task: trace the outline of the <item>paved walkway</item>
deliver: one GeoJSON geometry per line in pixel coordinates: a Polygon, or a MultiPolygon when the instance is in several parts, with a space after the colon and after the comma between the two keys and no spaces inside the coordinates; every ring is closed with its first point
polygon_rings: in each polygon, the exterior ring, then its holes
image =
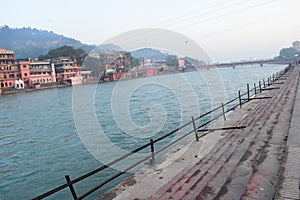
{"type": "Polygon", "coordinates": [[[281,171],[280,182],[277,188],[275,200],[286,199],[300,199],[300,141],[300,82],[299,82],[293,111],[292,116],[287,143],[286,152],[286,157],[284,158],[284,162],[281,167],[281,171]]]}
{"type": "Polygon", "coordinates": [[[224,131],[216,135],[209,134],[207,140],[196,142],[191,141],[184,153],[180,153],[184,146],[176,148],[168,154],[166,160],[158,164],[156,168],[144,168],[134,175],[134,185],[130,186],[124,185],[116,189],[117,199],[127,200],[156,199],[184,199],[188,200],[197,199],[273,199],[276,191],[277,199],[299,199],[298,181],[299,177],[299,150],[300,136],[295,132],[299,132],[300,106],[299,76],[300,66],[281,77],[274,85],[270,86],[274,90],[267,90],[259,95],[272,97],[272,99],[253,100],[243,106],[239,111],[232,114],[231,120],[227,120],[224,126],[248,126],[244,129],[224,131]],[[203,147],[207,142],[216,141],[218,143],[211,148],[203,147]],[[208,148],[205,153],[199,150],[208,148]],[[280,187],[275,191],[279,182],[280,187]],[[297,99],[294,105],[296,93],[297,99]],[[282,160],[286,161],[282,165],[282,160]],[[179,152],[179,156],[175,155],[179,152]]]}

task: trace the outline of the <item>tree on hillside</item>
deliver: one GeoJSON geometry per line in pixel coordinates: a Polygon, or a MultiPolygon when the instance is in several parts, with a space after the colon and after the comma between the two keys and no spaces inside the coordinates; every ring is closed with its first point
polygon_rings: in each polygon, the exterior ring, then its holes
{"type": "Polygon", "coordinates": [[[139,59],[136,58],[132,56],[130,52],[126,52],[125,55],[127,59],[129,59],[131,66],[136,67],[134,66],[139,66],[140,64],[140,63],[139,59]]]}
{"type": "Polygon", "coordinates": [[[166,59],[166,65],[170,67],[177,67],[178,65],[178,60],[177,56],[173,55],[169,55],[166,59]]]}
{"type": "Polygon", "coordinates": [[[99,58],[91,57],[87,56],[82,64],[83,70],[89,70],[93,72],[93,75],[99,76],[105,69],[105,65],[104,65],[100,63],[100,59],[99,58]]]}
{"type": "Polygon", "coordinates": [[[15,58],[20,59],[30,57],[35,58],[43,54],[47,54],[48,51],[62,46],[64,45],[71,46],[75,48],[82,48],[85,52],[89,52],[96,47],[93,45],[89,45],[81,43],[80,41],[57,34],[51,31],[40,30],[35,28],[26,27],[20,28],[12,28],[6,25],[2,26],[0,24],[0,47],[8,49],[13,50],[15,54],[15,58]]]}
{"type": "Polygon", "coordinates": [[[60,57],[69,57],[73,59],[76,58],[78,64],[81,65],[83,61],[87,54],[85,53],[83,49],[79,48],[78,49],[74,49],[73,47],[64,45],[66,46],[63,46],[55,49],[51,49],[46,55],[43,55],[39,56],[39,60],[54,59],[60,57]]]}
{"type": "Polygon", "coordinates": [[[281,59],[286,59],[300,57],[300,52],[295,49],[291,47],[287,48],[285,48],[281,49],[281,50],[278,57],[276,58],[281,59]]]}

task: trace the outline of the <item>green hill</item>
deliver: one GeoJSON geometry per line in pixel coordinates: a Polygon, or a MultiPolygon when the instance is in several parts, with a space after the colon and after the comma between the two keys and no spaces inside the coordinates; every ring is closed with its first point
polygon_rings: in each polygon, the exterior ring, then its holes
{"type": "Polygon", "coordinates": [[[87,53],[94,48],[94,45],[90,45],[84,44],[77,40],[53,33],[52,31],[39,30],[34,28],[11,28],[6,25],[1,27],[0,28],[0,48],[4,48],[12,50],[15,52],[15,58],[37,57],[41,55],[46,54],[50,49],[54,49],[65,45],[74,47],[75,48],[81,48],[87,53]]]}

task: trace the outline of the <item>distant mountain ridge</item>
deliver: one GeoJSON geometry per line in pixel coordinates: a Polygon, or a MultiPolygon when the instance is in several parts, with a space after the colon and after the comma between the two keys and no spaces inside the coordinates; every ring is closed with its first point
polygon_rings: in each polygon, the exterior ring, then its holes
{"type": "MultiPolygon", "coordinates": [[[[14,51],[16,59],[23,58],[31,57],[35,58],[48,53],[49,50],[58,48],[64,46],[70,46],[74,48],[81,48],[87,53],[103,53],[113,51],[117,52],[119,51],[123,51],[122,48],[114,44],[106,43],[108,44],[102,44],[98,46],[94,45],[88,45],[81,42],[72,38],[69,38],[62,35],[57,34],[51,31],[41,30],[34,28],[27,27],[19,28],[11,28],[6,25],[4,26],[0,26],[0,48],[3,48],[14,51]]],[[[148,48],[143,48],[131,52],[131,55],[136,58],[142,58],[154,60],[165,60],[172,54],[165,53],[160,51],[156,49],[148,48]]]]}
{"type": "MultiPolygon", "coordinates": [[[[154,60],[164,60],[170,55],[166,53],[164,53],[156,49],[148,48],[141,48],[143,49],[138,49],[130,52],[133,57],[136,58],[142,58],[154,60]]],[[[91,53],[97,53],[102,54],[108,52],[120,52],[124,51],[122,48],[114,44],[110,43],[106,43],[98,46],[94,49],[93,49],[91,53]]]]}
{"type": "Polygon", "coordinates": [[[0,27],[0,48],[4,48],[15,51],[15,58],[37,57],[43,54],[46,54],[50,49],[54,49],[65,45],[74,47],[75,48],[81,48],[87,53],[95,47],[94,45],[90,45],[84,44],[77,40],[53,33],[52,31],[39,30],[35,28],[11,28],[7,25],[0,27]]]}
{"type": "Polygon", "coordinates": [[[161,51],[155,49],[149,48],[142,48],[144,49],[139,49],[131,52],[132,56],[136,58],[143,58],[155,60],[164,60],[170,55],[166,53],[162,53],[161,51]]]}

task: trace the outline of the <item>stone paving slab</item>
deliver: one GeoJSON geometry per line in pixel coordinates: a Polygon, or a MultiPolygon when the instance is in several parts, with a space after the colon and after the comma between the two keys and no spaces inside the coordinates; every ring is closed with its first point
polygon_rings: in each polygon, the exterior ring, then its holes
{"type": "Polygon", "coordinates": [[[286,152],[286,157],[281,167],[282,168],[282,172],[280,176],[281,180],[277,188],[275,200],[292,199],[297,200],[295,199],[300,199],[300,141],[300,82],[299,82],[293,111],[292,116],[287,143],[286,152]]]}
{"type": "MultiPolygon", "coordinates": [[[[184,149],[184,145],[177,146],[175,152],[169,152],[163,162],[159,162],[155,168],[150,167],[142,169],[133,176],[136,181],[136,184],[129,187],[125,186],[116,188],[117,199],[147,199],[167,183],[171,179],[175,177],[178,173],[189,166],[194,165],[211,151],[203,147],[210,141],[214,141],[223,133],[218,131],[218,134],[203,141],[196,142],[190,137],[186,142],[190,148],[184,149]],[[182,156],[175,156],[175,154],[183,150],[184,153],[178,153],[182,156]],[[204,153],[202,149],[208,150],[204,153]]],[[[272,184],[278,181],[271,181],[276,173],[271,170],[264,170],[275,165],[279,168],[280,163],[274,162],[279,158],[276,153],[281,151],[283,141],[285,141],[285,137],[281,137],[279,133],[283,133],[283,135],[287,135],[288,126],[290,118],[290,114],[283,116],[285,120],[288,120],[286,127],[278,128],[271,138],[266,137],[271,134],[263,129],[258,130],[254,129],[252,131],[261,133],[250,143],[257,144],[252,147],[264,147],[265,140],[270,143],[258,154],[258,168],[252,169],[253,165],[241,165],[237,172],[238,176],[229,183],[232,188],[239,188],[245,181],[245,176],[248,181],[252,175],[252,180],[261,182],[261,184],[252,184],[248,185],[248,192],[253,191],[252,195],[243,195],[243,199],[260,199],[264,196],[268,199],[272,199],[274,195],[275,186],[272,184]],[[264,158],[266,152],[264,149],[271,150],[273,154],[269,160],[264,158]],[[251,172],[251,170],[255,170],[255,173],[251,172]],[[255,194],[260,192],[260,196],[255,194]],[[258,186],[263,185],[267,187],[258,186]]],[[[290,134],[287,142],[286,155],[284,164],[281,168],[289,170],[282,170],[280,192],[277,192],[277,199],[299,199],[299,189],[295,189],[299,184],[300,163],[297,161],[300,157],[299,146],[300,141],[299,134],[296,134],[300,124],[299,120],[300,116],[300,98],[299,85],[298,89],[296,102],[293,114],[293,119],[290,125],[290,134]]],[[[257,104],[261,104],[266,100],[254,100],[244,106],[238,113],[234,112],[231,116],[231,120],[226,121],[225,126],[241,120],[248,114],[250,110],[255,108],[257,104]]],[[[252,118],[248,119],[254,119],[258,117],[257,112],[263,116],[269,112],[269,110],[263,109],[257,109],[252,118]]],[[[269,125],[273,120],[275,125],[284,119],[274,114],[269,120],[269,125]],[[278,120],[274,122],[273,118],[278,120]]],[[[224,193],[231,194],[227,191],[225,186],[219,189],[221,195],[216,198],[225,199],[224,193]]],[[[264,126],[266,124],[261,124],[255,120],[248,120],[247,122],[252,124],[256,127],[264,126]]],[[[231,195],[229,199],[240,199],[242,194],[235,195],[231,195]]],[[[204,199],[210,198],[203,193],[203,195],[198,195],[198,199],[204,199]]],[[[207,188],[214,188],[215,184],[211,181],[212,187],[204,187],[207,188]]],[[[268,104],[272,106],[276,97],[268,104]]],[[[220,171],[228,172],[225,168],[220,168],[220,171]]],[[[286,108],[283,113],[291,113],[286,108]]],[[[275,103],[272,107],[278,108],[275,103]]],[[[238,190],[243,191],[244,186],[238,190]]],[[[288,86],[285,91],[289,91],[288,86]]],[[[269,90],[271,95],[273,90],[269,90]]],[[[293,88],[294,94],[296,90],[293,88]]],[[[285,103],[281,103],[280,107],[285,103]]],[[[247,159],[249,155],[244,158],[247,159]]],[[[278,172],[276,178],[278,178],[278,172]]],[[[277,112],[282,114],[280,111],[277,112]]]]}

